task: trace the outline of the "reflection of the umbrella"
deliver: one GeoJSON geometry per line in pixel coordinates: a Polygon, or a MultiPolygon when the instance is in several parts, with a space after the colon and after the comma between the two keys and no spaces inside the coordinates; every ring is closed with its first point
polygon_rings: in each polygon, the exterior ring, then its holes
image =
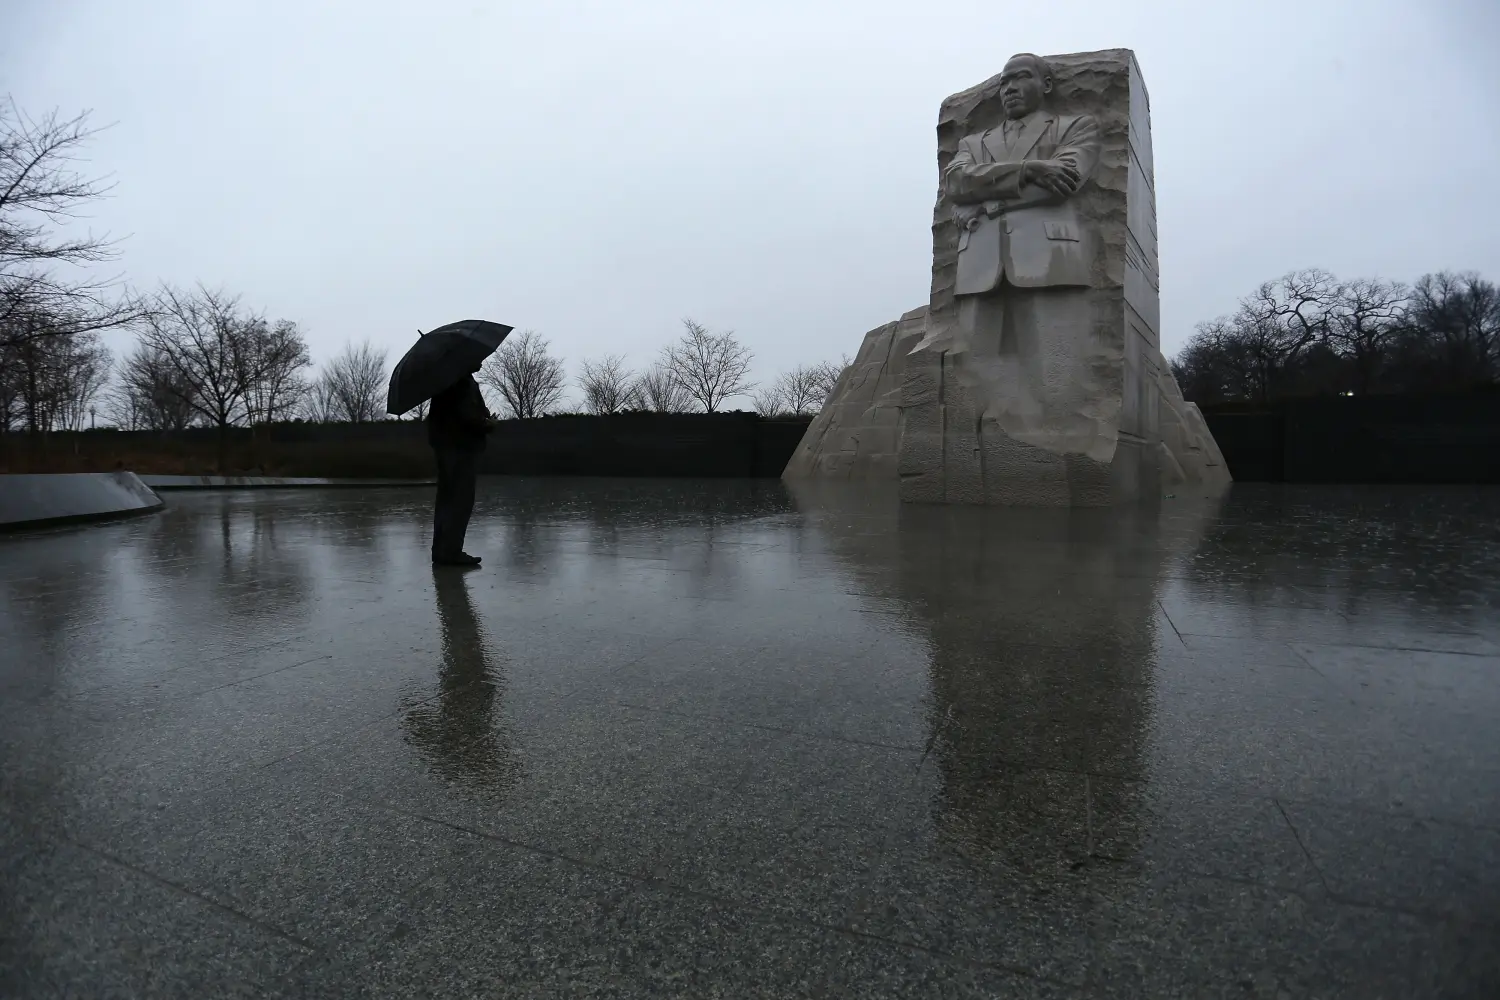
{"type": "Polygon", "coordinates": [[[498,710],[505,678],[492,670],[487,660],[484,631],[477,617],[464,575],[441,567],[433,572],[441,634],[442,658],[438,681],[438,698],[411,707],[400,720],[406,740],[442,778],[452,782],[490,788],[510,786],[515,780],[515,763],[498,710]]]}

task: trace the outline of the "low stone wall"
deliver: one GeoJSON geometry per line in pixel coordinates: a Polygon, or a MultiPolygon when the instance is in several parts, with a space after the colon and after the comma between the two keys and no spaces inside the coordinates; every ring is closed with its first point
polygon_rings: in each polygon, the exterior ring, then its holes
{"type": "Polygon", "coordinates": [[[1500,389],[1464,394],[1403,395],[1293,399],[1269,409],[1254,410],[1232,405],[1206,408],[1204,415],[1236,481],[1342,484],[1500,484],[1500,389]]]}
{"type": "Polygon", "coordinates": [[[146,475],[139,478],[154,491],[230,489],[327,488],[366,488],[429,485],[435,483],[435,479],[345,479],[233,476],[200,476],[146,475]]]}
{"type": "Polygon", "coordinates": [[[152,511],[163,506],[160,497],[131,472],[44,475],[0,475],[0,530],[10,530],[82,520],[110,518],[152,511]]]}
{"type": "Polygon", "coordinates": [[[581,475],[623,477],[779,477],[809,424],[809,418],[765,419],[751,413],[734,412],[710,414],[622,414],[603,417],[562,415],[522,421],[504,421],[492,433],[480,464],[480,473],[519,475],[581,475]]]}
{"type": "MultiPolygon", "coordinates": [[[[0,434],[0,473],[62,473],[128,470],[144,475],[199,479],[216,473],[242,479],[431,479],[436,471],[424,424],[411,421],[384,421],[360,425],[293,423],[231,429],[226,442],[226,467],[219,469],[219,437],[213,428],[197,428],[170,433],[108,430],[56,433],[35,439],[23,434],[0,434]]],[[[564,415],[501,422],[491,436],[480,470],[487,474],[542,475],[729,477],[779,477],[811,418],[762,418],[750,412],[673,414],[631,413],[606,416],[564,415]]]]}

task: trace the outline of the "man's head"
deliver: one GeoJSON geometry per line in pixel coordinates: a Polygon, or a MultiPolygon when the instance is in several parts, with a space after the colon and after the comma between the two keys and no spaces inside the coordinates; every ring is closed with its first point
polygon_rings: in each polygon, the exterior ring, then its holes
{"type": "Polygon", "coordinates": [[[1012,56],[1003,69],[1000,80],[1000,95],[1007,118],[1017,119],[1027,116],[1041,107],[1046,96],[1052,91],[1053,79],[1051,66],[1042,58],[1029,52],[1012,56]]]}

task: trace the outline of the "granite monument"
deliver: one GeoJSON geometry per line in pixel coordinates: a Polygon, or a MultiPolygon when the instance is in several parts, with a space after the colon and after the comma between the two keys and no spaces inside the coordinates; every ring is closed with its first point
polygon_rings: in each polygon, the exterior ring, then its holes
{"type": "Polygon", "coordinates": [[[788,478],[897,478],[907,501],[1056,506],[1104,506],[1186,483],[1216,488],[1228,482],[1227,471],[1197,408],[1183,400],[1160,349],[1154,179],[1147,94],[1138,65],[1128,49],[1045,57],[1024,53],[1010,58],[999,75],[944,101],[938,125],[939,194],[935,205],[930,303],[871,333],[788,466],[788,478]]]}

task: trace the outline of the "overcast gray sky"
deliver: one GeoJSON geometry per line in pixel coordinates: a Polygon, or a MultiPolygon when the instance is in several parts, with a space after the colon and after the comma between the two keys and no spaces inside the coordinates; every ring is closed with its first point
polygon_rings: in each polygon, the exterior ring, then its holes
{"type": "Polygon", "coordinates": [[[0,0],[0,88],[29,111],[93,109],[99,123],[118,123],[92,145],[92,165],[119,185],[92,224],[127,238],[122,268],[135,284],[201,281],[239,292],[253,308],[302,323],[318,360],[365,336],[401,353],[419,329],[474,315],[541,331],[569,361],[618,352],[640,365],[678,334],[681,316],[737,331],[757,353],[758,374],[855,351],[864,332],[927,300],[936,173],[934,128],[940,100],[997,72],[1011,52],[1134,48],[1151,92],[1160,221],[1164,349],[1175,352],[1199,321],[1225,312],[1260,281],[1305,265],[1408,280],[1433,269],[1476,269],[1500,279],[1500,70],[1500,5],[1491,0],[1207,0],[1107,2],[729,0],[325,2],[314,0],[0,0]]]}

